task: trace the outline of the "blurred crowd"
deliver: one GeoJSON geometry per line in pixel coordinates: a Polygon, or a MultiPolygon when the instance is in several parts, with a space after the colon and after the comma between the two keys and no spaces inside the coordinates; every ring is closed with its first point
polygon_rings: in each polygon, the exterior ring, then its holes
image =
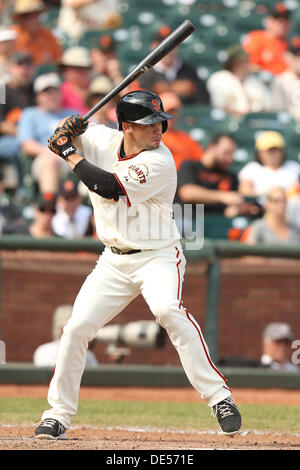
{"type": "MultiPolygon", "coordinates": [[[[0,0],[0,99],[0,234],[22,234],[39,238],[53,236],[68,238],[96,237],[92,213],[86,190],[76,179],[63,160],[48,151],[47,140],[61,119],[75,113],[84,115],[124,77],[123,57],[118,53],[115,34],[122,28],[123,20],[120,0],[0,0]],[[79,39],[92,30],[100,34],[91,47],[83,47],[79,39]],[[43,22],[43,15],[50,17],[52,10],[59,11],[52,26],[43,22]]],[[[226,48],[226,57],[218,69],[205,78],[198,76],[199,65],[188,61],[175,49],[125,90],[151,89],[160,95],[166,111],[174,116],[163,138],[163,143],[169,147],[174,157],[178,175],[178,188],[175,200],[177,204],[205,205],[205,215],[215,214],[230,220],[241,216],[246,218],[248,224],[237,236],[244,243],[267,243],[294,244],[300,241],[300,163],[295,159],[289,160],[288,144],[280,131],[271,129],[258,132],[253,143],[253,160],[249,161],[236,173],[232,169],[238,145],[234,134],[216,131],[205,144],[193,138],[188,131],[180,127],[180,115],[185,106],[217,108],[238,120],[250,113],[287,112],[296,122],[300,120],[299,94],[300,74],[300,38],[289,35],[294,15],[284,3],[274,3],[265,16],[263,29],[250,31],[237,43],[226,48]]],[[[117,129],[115,109],[117,96],[95,114],[90,120],[117,129]]],[[[172,30],[167,24],[156,28],[148,45],[150,50],[157,46],[172,30]]]]}

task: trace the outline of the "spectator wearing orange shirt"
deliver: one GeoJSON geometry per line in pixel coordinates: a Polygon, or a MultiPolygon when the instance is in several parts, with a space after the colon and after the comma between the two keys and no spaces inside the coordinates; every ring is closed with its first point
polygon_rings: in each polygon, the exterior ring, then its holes
{"type": "Polygon", "coordinates": [[[243,41],[243,47],[250,57],[250,62],[258,69],[262,69],[269,72],[274,75],[277,75],[285,71],[288,67],[285,57],[285,52],[288,47],[288,42],[287,38],[290,27],[290,13],[283,4],[279,3],[276,6],[265,19],[265,29],[250,32],[243,41]]]}
{"type": "Polygon", "coordinates": [[[199,161],[203,154],[203,149],[200,144],[193,140],[188,133],[176,128],[177,120],[182,104],[181,100],[176,93],[170,91],[168,92],[164,92],[160,95],[166,112],[174,116],[174,119],[170,120],[168,124],[168,129],[163,138],[163,142],[170,150],[173,155],[176,167],[177,170],[185,159],[199,161]]]}
{"type": "Polygon", "coordinates": [[[40,24],[39,16],[45,7],[40,0],[17,0],[14,8],[13,15],[14,26],[13,27],[17,34],[17,37],[15,41],[15,51],[25,51],[31,54],[35,65],[38,65],[48,63],[58,63],[61,57],[62,52],[61,48],[52,32],[40,24]]]}

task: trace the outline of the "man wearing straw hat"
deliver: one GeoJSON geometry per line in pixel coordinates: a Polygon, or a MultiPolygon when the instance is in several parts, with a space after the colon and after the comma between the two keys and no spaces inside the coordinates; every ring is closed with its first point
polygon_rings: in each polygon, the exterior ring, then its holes
{"type": "Polygon", "coordinates": [[[51,62],[56,63],[60,60],[62,52],[61,48],[58,43],[51,30],[46,28],[40,23],[39,16],[46,6],[39,0],[16,0],[15,6],[13,12],[14,29],[17,33],[17,37],[15,43],[15,49],[18,51],[25,51],[30,53],[33,57],[34,63],[38,65],[51,62]]]}

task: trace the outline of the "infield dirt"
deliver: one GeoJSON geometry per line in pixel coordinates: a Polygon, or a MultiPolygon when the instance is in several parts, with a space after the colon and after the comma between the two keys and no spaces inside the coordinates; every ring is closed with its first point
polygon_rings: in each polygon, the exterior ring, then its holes
{"type": "MultiPolygon", "coordinates": [[[[27,425],[20,426],[0,424],[0,450],[151,450],[193,450],[212,449],[261,450],[300,450],[300,435],[290,435],[286,433],[272,433],[244,432],[231,438],[216,432],[207,432],[173,431],[152,429],[134,429],[104,428],[92,426],[75,426],[68,430],[66,440],[60,441],[39,440],[33,437],[34,427],[27,425]]],[[[123,400],[166,401],[166,396],[168,401],[199,402],[199,395],[192,389],[184,388],[159,389],[155,388],[82,387],[80,394],[80,399],[123,400]]],[[[300,396],[299,391],[239,389],[234,389],[233,393],[237,403],[251,403],[300,405],[300,396]]],[[[2,385],[0,389],[0,396],[35,397],[47,397],[47,386],[32,386],[2,385]]]]}

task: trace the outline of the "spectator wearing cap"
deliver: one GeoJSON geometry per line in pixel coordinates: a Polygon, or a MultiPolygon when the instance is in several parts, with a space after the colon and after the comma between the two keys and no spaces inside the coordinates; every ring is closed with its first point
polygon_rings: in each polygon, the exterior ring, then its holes
{"type": "Polygon", "coordinates": [[[293,337],[293,333],[290,325],[286,323],[274,322],[267,325],[263,331],[262,340],[262,355],[260,361],[261,366],[277,370],[283,370],[299,372],[299,367],[291,362],[292,351],[291,344],[293,337]]]}
{"type": "Polygon", "coordinates": [[[111,35],[107,34],[103,34],[99,39],[97,46],[91,49],[91,57],[93,65],[93,73],[95,76],[100,75],[106,75],[114,84],[118,84],[123,78],[121,70],[121,66],[116,49],[116,44],[114,39],[111,35]]]}
{"type": "Polygon", "coordinates": [[[288,69],[276,76],[273,82],[272,89],[274,111],[287,111],[298,121],[300,121],[300,38],[296,37],[291,39],[288,50],[285,54],[285,58],[288,65],[288,69]]]}
{"type": "Polygon", "coordinates": [[[273,75],[277,75],[285,71],[288,67],[288,65],[285,57],[285,53],[288,48],[288,34],[291,26],[290,15],[290,11],[281,3],[277,3],[275,7],[271,9],[265,20],[263,30],[256,30],[249,33],[243,41],[243,46],[245,50],[249,55],[250,61],[256,70],[263,70],[267,71],[273,75]]]}
{"type": "Polygon", "coordinates": [[[102,31],[108,29],[114,29],[120,27],[122,23],[122,17],[119,10],[118,0],[62,0],[59,13],[58,24],[59,29],[69,38],[79,39],[84,36],[85,33],[91,31],[102,31]]]}
{"type": "Polygon", "coordinates": [[[271,99],[269,89],[255,75],[251,73],[251,66],[248,55],[241,46],[238,44],[230,47],[227,51],[227,59],[222,70],[213,73],[209,78],[207,82],[207,86],[211,99],[211,104],[216,107],[223,109],[230,114],[239,117],[252,112],[270,111],[271,107],[271,99]]]}
{"type": "Polygon", "coordinates": [[[63,183],[58,195],[56,207],[57,209],[57,213],[52,221],[52,227],[55,234],[66,239],[75,239],[82,238],[86,235],[90,228],[90,225],[92,212],[91,208],[82,203],[82,198],[78,191],[77,186],[72,180],[65,180],[63,183]]]}
{"type": "Polygon", "coordinates": [[[264,214],[262,218],[256,220],[250,225],[246,229],[240,241],[250,244],[258,244],[262,243],[267,244],[293,245],[298,245],[300,241],[300,229],[294,224],[287,221],[287,199],[284,189],[278,187],[274,187],[267,192],[266,196],[266,200],[264,204],[264,214]]]}
{"type": "Polygon", "coordinates": [[[37,182],[41,193],[49,193],[56,194],[59,187],[61,176],[66,175],[68,171],[64,162],[60,157],[56,158],[48,148],[48,139],[58,125],[60,121],[75,112],[73,109],[66,108],[61,105],[61,81],[59,76],[55,73],[49,73],[38,76],[34,82],[34,89],[36,101],[36,106],[26,108],[23,112],[19,123],[18,134],[18,138],[23,152],[34,159],[32,165],[32,175],[37,182]]]}
{"type": "Polygon", "coordinates": [[[163,103],[164,109],[166,113],[170,114],[175,117],[168,121],[168,127],[167,132],[164,133],[162,141],[170,150],[174,158],[177,171],[184,160],[192,160],[199,161],[203,154],[203,149],[200,144],[191,138],[187,132],[177,128],[178,119],[182,106],[181,101],[177,94],[171,91],[161,93],[160,97],[163,103]]]}
{"type": "Polygon", "coordinates": [[[16,37],[16,33],[11,27],[8,27],[0,29],[0,73],[1,79],[6,83],[9,79],[9,72],[8,68],[9,60],[14,50],[14,44],[16,37]]]}
{"type": "Polygon", "coordinates": [[[40,195],[34,207],[34,211],[33,220],[31,224],[28,229],[28,235],[29,235],[35,238],[47,238],[55,236],[52,227],[52,221],[54,216],[56,212],[55,199],[50,195],[40,195]]]}
{"type": "Polygon", "coordinates": [[[45,6],[41,0],[16,0],[13,13],[14,29],[17,35],[15,46],[16,51],[26,51],[32,55],[35,66],[36,65],[51,63],[58,63],[61,57],[62,52],[61,48],[51,30],[43,26],[40,21],[40,15],[44,10],[45,6]]]}
{"type": "Polygon", "coordinates": [[[23,109],[29,106],[33,106],[35,102],[32,80],[34,71],[34,67],[32,61],[32,57],[26,52],[13,53],[10,58],[8,64],[9,79],[5,85],[4,91],[5,97],[5,102],[1,104],[0,109],[0,161],[11,165],[15,168],[17,185],[22,185],[22,170],[19,156],[20,146],[17,136],[18,129],[18,125],[23,109]]]}
{"type": "Polygon", "coordinates": [[[239,189],[240,193],[247,197],[264,197],[270,189],[274,187],[279,187],[283,189],[287,192],[298,186],[300,175],[300,165],[298,162],[286,160],[286,144],[282,135],[275,131],[266,131],[260,133],[255,142],[256,157],[254,161],[250,162],[244,166],[238,175],[239,181],[239,189]]]}
{"type": "MultiPolygon", "coordinates": [[[[105,75],[101,75],[92,80],[87,95],[86,100],[86,104],[88,108],[92,108],[101,100],[113,89],[114,85],[112,81],[105,75]]],[[[115,106],[118,99],[118,96],[111,100],[105,105],[96,112],[92,117],[92,121],[98,124],[103,124],[108,127],[116,129],[118,128],[117,123],[115,111],[115,106]]]]}
{"type": "MultiPolygon", "coordinates": [[[[160,95],[163,91],[173,91],[179,96],[183,104],[210,104],[210,97],[204,81],[198,77],[196,69],[192,65],[185,63],[178,55],[176,47],[163,58],[149,71],[141,76],[138,80],[140,87],[152,90],[160,95]]],[[[162,26],[157,33],[152,43],[151,48],[155,48],[158,44],[170,34],[171,30],[168,26],[162,26]]]]}
{"type": "Polygon", "coordinates": [[[62,107],[69,107],[76,110],[77,113],[83,116],[87,113],[89,108],[86,105],[86,99],[88,90],[91,80],[91,71],[92,63],[89,50],[83,47],[71,47],[64,51],[60,65],[64,78],[61,89],[62,97],[62,107]]]}

